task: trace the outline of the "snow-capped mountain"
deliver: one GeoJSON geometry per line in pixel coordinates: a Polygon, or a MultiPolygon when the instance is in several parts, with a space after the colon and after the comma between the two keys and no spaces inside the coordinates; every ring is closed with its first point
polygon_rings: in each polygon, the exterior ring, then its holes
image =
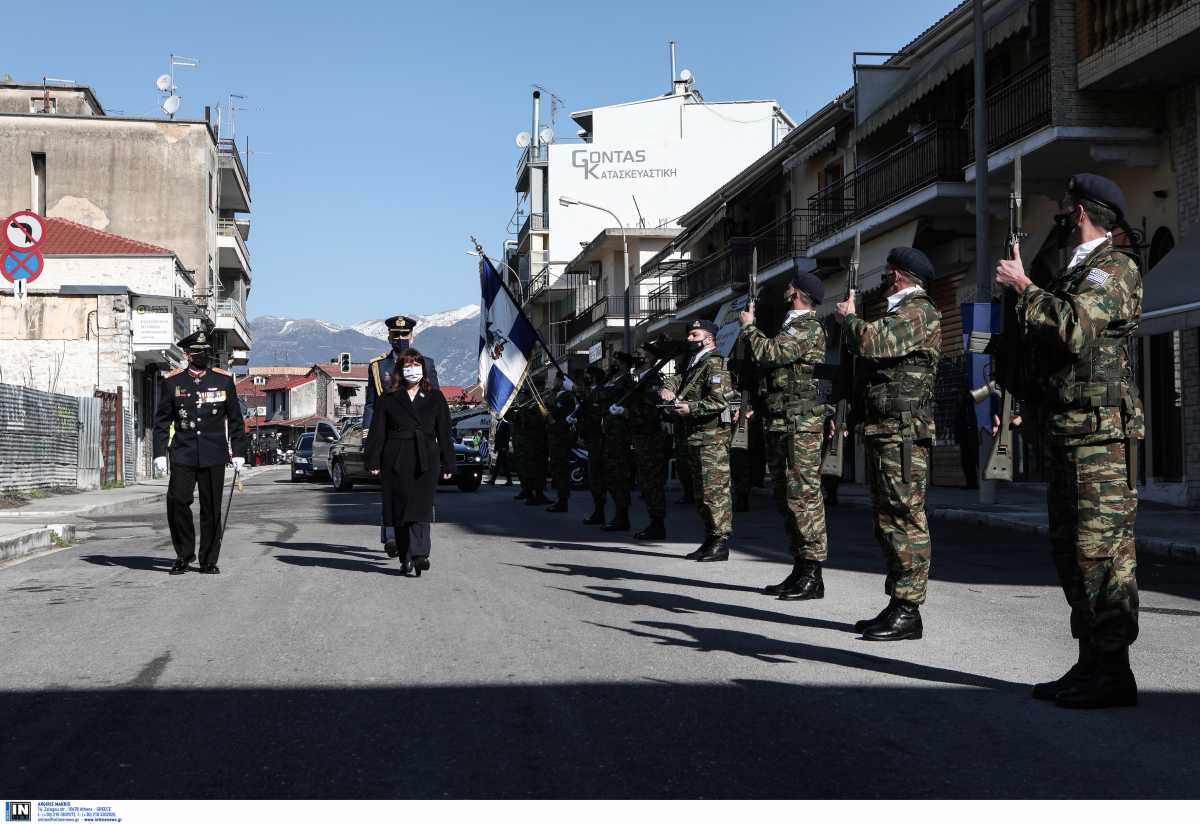
{"type": "MultiPolygon", "coordinates": [[[[250,366],[301,366],[327,362],[342,352],[350,352],[354,362],[365,362],[387,351],[387,333],[382,320],[371,320],[345,326],[317,319],[294,319],[268,315],[251,319],[252,348],[250,366]]],[[[413,316],[417,321],[413,346],[436,361],[441,383],[445,385],[472,385],[477,381],[478,305],[470,305],[425,316],[413,316]]]]}

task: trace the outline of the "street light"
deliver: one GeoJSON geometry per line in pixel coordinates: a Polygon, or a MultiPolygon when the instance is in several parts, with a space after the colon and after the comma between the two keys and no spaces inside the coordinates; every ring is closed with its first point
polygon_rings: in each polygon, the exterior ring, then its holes
{"type": "Polygon", "coordinates": [[[632,335],[630,323],[630,284],[628,248],[627,237],[625,228],[617,215],[610,210],[599,205],[563,196],[559,196],[559,204],[564,207],[582,206],[594,209],[608,214],[614,221],[621,232],[623,245],[623,255],[624,307],[623,319],[624,325],[624,347],[627,354],[632,354],[632,335]]]}

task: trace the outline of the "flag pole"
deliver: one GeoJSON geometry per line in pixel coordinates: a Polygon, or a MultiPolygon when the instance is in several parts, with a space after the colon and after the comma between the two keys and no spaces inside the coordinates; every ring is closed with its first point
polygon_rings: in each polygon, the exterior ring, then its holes
{"type": "MultiPolygon", "coordinates": [[[[566,376],[566,372],[554,356],[551,350],[542,337],[536,326],[530,320],[529,325],[533,331],[537,341],[542,347],[548,359],[558,372],[566,376]]],[[[502,277],[500,285],[521,313],[528,318],[520,302],[516,300],[502,277]]],[[[474,236],[469,236],[481,261],[481,268],[484,260],[491,262],[474,236]]]]}

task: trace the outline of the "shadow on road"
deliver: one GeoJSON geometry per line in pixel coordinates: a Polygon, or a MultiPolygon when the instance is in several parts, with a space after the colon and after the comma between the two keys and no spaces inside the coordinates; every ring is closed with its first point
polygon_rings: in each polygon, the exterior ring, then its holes
{"type": "Polygon", "coordinates": [[[175,561],[175,554],[169,551],[170,554],[159,556],[121,555],[92,554],[79,556],[81,561],[100,566],[117,566],[133,570],[144,571],[168,572],[175,561]]]}

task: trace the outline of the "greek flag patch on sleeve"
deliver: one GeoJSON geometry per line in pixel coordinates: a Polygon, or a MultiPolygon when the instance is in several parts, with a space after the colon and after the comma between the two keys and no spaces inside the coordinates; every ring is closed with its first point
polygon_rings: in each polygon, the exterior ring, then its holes
{"type": "Polygon", "coordinates": [[[1086,278],[1087,281],[1101,286],[1105,284],[1111,276],[1102,270],[1097,268],[1093,268],[1089,272],[1086,278]]]}
{"type": "Polygon", "coordinates": [[[710,382],[714,384],[722,384],[722,376],[718,375],[710,377],[710,382]]]}
{"type": "Polygon", "coordinates": [[[799,334],[799,330],[794,327],[789,327],[787,330],[787,334],[796,338],[799,334]]]}

